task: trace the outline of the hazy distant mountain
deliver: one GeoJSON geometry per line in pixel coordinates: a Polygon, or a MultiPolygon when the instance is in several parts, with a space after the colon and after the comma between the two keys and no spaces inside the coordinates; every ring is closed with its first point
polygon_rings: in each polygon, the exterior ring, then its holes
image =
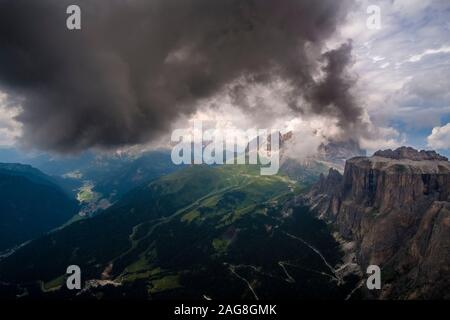
{"type": "Polygon", "coordinates": [[[318,159],[338,166],[338,167],[343,169],[346,161],[347,160],[355,157],[366,156],[367,152],[360,147],[358,142],[350,139],[351,140],[339,141],[331,141],[320,146],[318,152],[318,159]]]}
{"type": "Polygon", "coordinates": [[[116,160],[102,159],[98,160],[90,169],[86,170],[86,177],[91,179],[96,182],[95,190],[105,195],[110,197],[114,200],[118,199],[127,192],[136,187],[144,183],[168,174],[183,168],[183,166],[174,165],[171,159],[170,151],[150,151],[128,158],[122,158],[121,161],[116,160]],[[117,161],[113,167],[109,161],[117,161]]]}
{"type": "Polygon", "coordinates": [[[174,165],[170,156],[170,151],[166,150],[151,151],[133,154],[111,154],[87,152],[78,155],[66,156],[54,156],[44,153],[26,153],[13,148],[0,148],[0,161],[13,161],[31,165],[51,176],[52,180],[73,196],[79,199],[84,213],[92,213],[108,206],[130,190],[145,182],[170,173],[183,167],[174,165]]]}
{"type": "Polygon", "coordinates": [[[287,175],[292,179],[305,183],[312,184],[317,182],[320,175],[328,172],[330,168],[333,168],[343,172],[346,160],[356,157],[366,155],[366,151],[360,148],[358,143],[354,140],[340,141],[341,142],[332,141],[320,145],[318,149],[313,155],[306,157],[299,155],[297,158],[293,152],[283,152],[291,147],[291,143],[295,143],[296,137],[290,133],[282,136],[282,153],[280,172],[287,175]]]}
{"type": "Polygon", "coordinates": [[[72,198],[48,176],[36,169],[26,165],[0,163],[0,251],[7,249],[36,237],[62,224],[77,213],[78,206],[76,201],[72,198]]]}

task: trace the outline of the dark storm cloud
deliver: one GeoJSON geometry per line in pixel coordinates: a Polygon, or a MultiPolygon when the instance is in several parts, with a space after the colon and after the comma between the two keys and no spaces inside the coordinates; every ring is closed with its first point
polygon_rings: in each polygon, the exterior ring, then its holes
{"type": "MultiPolygon", "coordinates": [[[[302,95],[310,104],[310,112],[336,116],[343,127],[359,121],[361,111],[354,103],[349,91],[350,82],[345,78],[345,68],[349,62],[351,46],[347,44],[337,50],[311,56],[311,52],[320,52],[324,41],[328,39],[345,16],[351,1],[321,0],[138,0],[83,1],[63,0],[0,0],[0,90],[22,101],[23,112],[18,119],[24,124],[23,142],[28,145],[63,152],[80,150],[91,147],[114,147],[148,141],[166,131],[179,115],[193,113],[197,100],[212,96],[234,80],[240,78],[259,83],[269,82],[276,77],[285,79],[295,87],[295,95],[302,95]],[[78,4],[82,11],[82,31],[70,31],[66,29],[66,9],[69,4],[78,4]],[[320,63],[325,63],[323,79],[317,82],[312,78],[320,63]]],[[[292,98],[291,107],[304,112],[304,108],[292,98]]]]}
{"type": "Polygon", "coordinates": [[[352,44],[349,42],[342,45],[337,49],[326,52],[323,57],[327,64],[323,68],[325,78],[317,83],[313,90],[309,93],[308,97],[316,107],[315,112],[322,114],[329,114],[334,115],[339,119],[341,127],[359,125],[358,121],[362,115],[362,110],[352,95],[351,90],[355,82],[354,78],[347,74],[347,67],[351,62],[351,58],[352,44]]]}

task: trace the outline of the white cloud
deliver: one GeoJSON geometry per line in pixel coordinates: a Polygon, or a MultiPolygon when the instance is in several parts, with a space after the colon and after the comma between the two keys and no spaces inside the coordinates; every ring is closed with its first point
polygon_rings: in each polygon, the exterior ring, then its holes
{"type": "Polygon", "coordinates": [[[14,144],[21,133],[21,125],[14,118],[19,114],[21,109],[18,107],[7,106],[7,97],[5,93],[0,92],[0,146],[9,146],[14,144]]]}
{"type": "Polygon", "coordinates": [[[409,135],[382,137],[376,134],[369,140],[362,139],[365,147],[371,149],[386,146],[393,146],[410,141],[425,143],[426,137],[420,129],[430,130],[439,125],[450,115],[450,60],[449,15],[450,3],[446,0],[357,0],[358,5],[349,16],[347,22],[340,30],[340,37],[333,41],[338,42],[351,37],[353,42],[355,62],[352,71],[359,76],[357,86],[354,91],[366,109],[374,126],[381,129],[395,126],[397,131],[407,130],[409,135]],[[381,30],[369,30],[365,25],[368,16],[366,12],[367,7],[374,4],[381,7],[381,30]]]}
{"type": "Polygon", "coordinates": [[[431,135],[429,135],[427,139],[428,143],[428,146],[433,148],[436,149],[450,149],[450,123],[449,123],[445,125],[445,126],[433,128],[431,135]]]}
{"type": "Polygon", "coordinates": [[[421,53],[416,55],[411,56],[408,60],[410,62],[416,62],[420,61],[426,56],[435,54],[446,53],[450,53],[450,46],[446,46],[448,47],[442,47],[438,49],[428,49],[421,53]]]}
{"type": "Polygon", "coordinates": [[[366,149],[369,154],[379,150],[390,149],[394,149],[399,147],[405,144],[405,137],[399,132],[393,128],[387,127],[378,127],[374,126],[369,123],[369,128],[370,134],[369,138],[363,137],[360,138],[360,144],[361,148],[366,149]]]}
{"type": "Polygon", "coordinates": [[[393,11],[404,16],[408,17],[416,15],[424,10],[431,4],[433,0],[396,0],[392,2],[393,10],[393,11]]]}

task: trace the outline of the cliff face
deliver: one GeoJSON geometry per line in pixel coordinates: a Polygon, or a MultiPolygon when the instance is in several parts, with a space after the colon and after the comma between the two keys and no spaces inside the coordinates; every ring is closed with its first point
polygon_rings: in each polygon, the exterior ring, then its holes
{"type": "Polygon", "coordinates": [[[382,269],[383,288],[378,294],[378,298],[399,298],[403,299],[426,298],[450,298],[450,164],[447,159],[433,152],[419,152],[410,148],[401,148],[394,151],[382,151],[369,158],[365,157],[354,158],[347,161],[343,177],[337,171],[331,170],[327,178],[323,177],[308,195],[308,201],[322,218],[332,222],[342,237],[357,243],[357,253],[358,261],[364,268],[372,264],[379,265],[382,269]]]}

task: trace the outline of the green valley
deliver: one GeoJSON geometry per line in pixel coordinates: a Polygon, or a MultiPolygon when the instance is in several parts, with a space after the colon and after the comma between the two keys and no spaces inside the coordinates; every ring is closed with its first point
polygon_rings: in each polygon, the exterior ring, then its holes
{"type": "Polygon", "coordinates": [[[310,248],[289,236],[294,234],[317,247],[333,266],[340,264],[342,255],[336,242],[331,236],[324,223],[313,218],[304,207],[289,207],[288,202],[307,187],[284,176],[260,176],[258,166],[192,166],[136,188],[124,196],[120,201],[93,218],[76,221],[23,247],[12,256],[0,261],[0,281],[20,283],[25,295],[60,297],[137,297],[147,299],[170,298],[246,298],[253,299],[300,295],[310,296],[312,288],[322,297],[345,296],[351,289],[353,280],[344,285],[338,284],[320,257],[310,248]],[[64,288],[65,270],[71,264],[80,265],[86,288],[77,294],[64,288]]]}

